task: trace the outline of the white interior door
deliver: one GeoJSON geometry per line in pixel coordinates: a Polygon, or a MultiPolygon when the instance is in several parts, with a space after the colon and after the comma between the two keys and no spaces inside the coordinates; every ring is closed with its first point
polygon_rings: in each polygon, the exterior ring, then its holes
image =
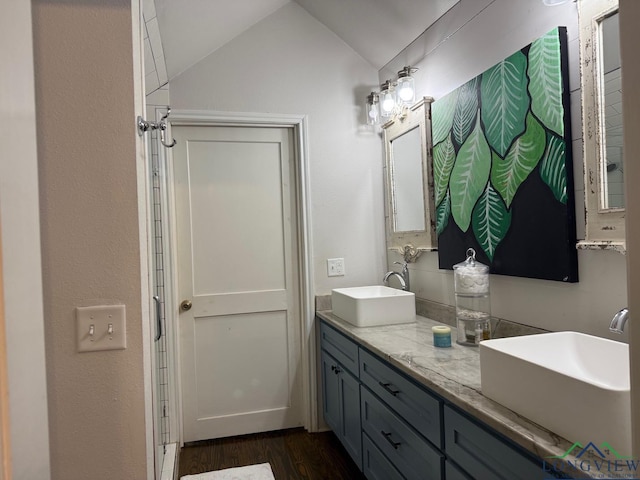
{"type": "Polygon", "coordinates": [[[178,289],[181,301],[191,302],[191,309],[181,309],[179,317],[184,442],[286,428],[302,425],[301,391],[300,318],[298,283],[293,132],[287,128],[253,127],[177,126],[172,129],[177,142],[173,152],[178,250],[178,289]]]}

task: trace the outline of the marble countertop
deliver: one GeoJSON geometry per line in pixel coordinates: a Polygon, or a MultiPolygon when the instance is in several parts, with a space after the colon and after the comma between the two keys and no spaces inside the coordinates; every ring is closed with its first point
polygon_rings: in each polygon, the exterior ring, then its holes
{"type": "MultiPolygon", "coordinates": [[[[552,456],[563,455],[570,449],[572,443],[484,396],[481,392],[479,348],[462,346],[455,343],[456,329],[452,327],[452,348],[434,348],[431,326],[443,324],[417,315],[415,323],[374,327],[355,327],[328,311],[318,311],[316,315],[339,330],[445,399],[465,411],[541,459],[552,456]]],[[[593,477],[583,471],[575,472],[576,478],[599,478],[594,471],[593,477]]],[[[572,458],[568,456],[563,463],[572,458]]],[[[608,478],[612,478],[608,472],[608,478]]]]}

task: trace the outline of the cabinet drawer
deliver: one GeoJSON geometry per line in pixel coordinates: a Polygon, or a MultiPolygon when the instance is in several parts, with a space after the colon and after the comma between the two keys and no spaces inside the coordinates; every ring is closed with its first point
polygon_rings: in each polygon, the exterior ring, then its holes
{"type": "Polygon", "coordinates": [[[405,480],[397,470],[375,445],[365,432],[363,434],[363,472],[368,480],[405,480]]]}
{"type": "Polygon", "coordinates": [[[361,387],[361,410],[363,431],[367,434],[376,446],[389,460],[407,480],[441,479],[444,458],[430,444],[416,433],[372,393],[366,387],[361,387]]]}
{"type": "Polygon", "coordinates": [[[325,323],[326,322],[320,322],[321,348],[329,353],[348,370],[357,378],[359,373],[358,360],[358,345],[354,342],[342,334],[325,323]]]}
{"type": "Polygon", "coordinates": [[[460,470],[453,464],[448,459],[445,463],[445,476],[446,480],[471,480],[468,476],[460,470]]]}
{"type": "Polygon", "coordinates": [[[541,464],[538,464],[473,422],[446,405],[444,411],[445,435],[445,446],[447,454],[463,469],[473,478],[479,480],[532,480],[545,478],[541,464]]]}
{"type": "Polygon", "coordinates": [[[442,448],[441,428],[440,401],[432,395],[418,386],[370,353],[361,349],[360,354],[360,376],[361,382],[377,395],[421,434],[439,448],[442,448]]]}

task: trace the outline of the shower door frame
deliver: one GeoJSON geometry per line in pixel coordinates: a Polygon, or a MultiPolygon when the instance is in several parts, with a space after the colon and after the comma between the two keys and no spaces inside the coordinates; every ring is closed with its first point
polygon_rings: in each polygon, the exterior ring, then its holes
{"type": "MultiPolygon", "coordinates": [[[[153,300],[158,284],[158,273],[162,271],[164,294],[161,299],[163,313],[160,321],[163,326],[163,333],[166,350],[166,366],[160,368],[166,370],[167,398],[168,411],[161,415],[160,423],[167,417],[168,434],[162,430],[162,425],[156,424],[157,410],[164,408],[154,400],[154,449],[161,443],[165,448],[165,454],[163,458],[163,465],[167,460],[167,455],[177,455],[177,450],[170,448],[172,444],[181,443],[181,428],[179,417],[178,383],[179,379],[176,368],[177,343],[175,317],[172,312],[177,311],[174,300],[173,280],[174,276],[172,218],[171,204],[172,186],[169,150],[163,146],[157,130],[152,130],[148,136],[149,191],[156,187],[152,178],[157,174],[158,181],[161,230],[160,235],[162,253],[162,268],[157,268],[157,239],[156,223],[159,219],[156,211],[155,192],[148,194],[150,213],[149,240],[150,266],[151,308],[151,330],[151,349],[157,349],[155,338],[157,326],[157,306],[153,300]],[[157,163],[154,171],[154,157],[157,163]],[[169,439],[162,438],[167,434],[169,439]]],[[[147,115],[158,123],[166,113],[168,105],[147,104],[147,115]]],[[[159,387],[157,358],[152,351],[152,379],[153,391],[157,392],[159,387]]],[[[162,473],[156,478],[163,480],[167,477],[168,473],[160,464],[156,473],[162,473]]],[[[172,458],[173,466],[177,467],[177,458],[172,458]]]]}
{"type": "MultiPolygon", "coordinates": [[[[302,387],[302,403],[304,427],[311,432],[318,431],[319,425],[317,392],[315,316],[312,249],[310,185],[309,180],[307,115],[298,115],[226,112],[198,110],[173,110],[169,119],[170,125],[264,127],[280,127],[293,128],[296,176],[296,206],[299,217],[298,227],[300,294],[299,302],[300,306],[301,355],[303,376],[302,387]]],[[[173,274],[168,281],[166,295],[172,295],[174,308],[171,313],[175,319],[178,315],[177,278],[175,274],[178,270],[176,249],[177,241],[177,233],[174,220],[176,213],[172,153],[165,149],[168,180],[168,189],[167,194],[170,203],[168,207],[169,227],[171,231],[169,258],[173,274]]],[[[178,388],[177,401],[178,419],[180,435],[180,445],[183,446],[182,405],[182,386],[178,375],[176,384],[178,388]]],[[[176,344],[177,349],[175,358],[176,372],[180,371],[180,359],[179,344],[176,344]]],[[[174,334],[177,339],[177,322],[173,322],[174,334]]]]}

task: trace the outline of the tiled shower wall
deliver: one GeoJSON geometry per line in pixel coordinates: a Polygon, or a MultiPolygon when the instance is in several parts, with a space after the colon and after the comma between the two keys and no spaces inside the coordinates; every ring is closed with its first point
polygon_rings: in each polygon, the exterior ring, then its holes
{"type": "Polygon", "coordinates": [[[145,90],[148,95],[162,86],[167,84],[168,80],[167,71],[161,39],[158,21],[156,14],[155,5],[153,0],[143,0],[143,28],[144,50],[145,84],[145,90]]]}

